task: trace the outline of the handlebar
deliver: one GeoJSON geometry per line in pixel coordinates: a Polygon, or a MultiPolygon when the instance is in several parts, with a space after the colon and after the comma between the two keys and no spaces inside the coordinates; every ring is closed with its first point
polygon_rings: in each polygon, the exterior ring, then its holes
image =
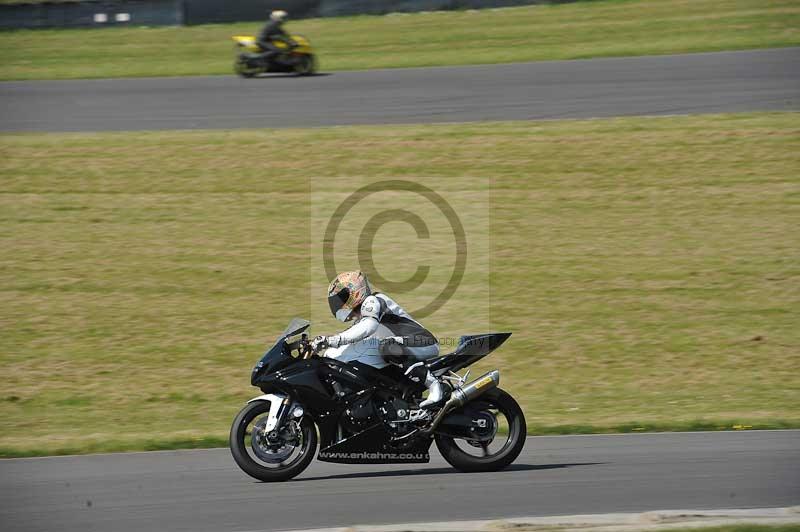
{"type": "Polygon", "coordinates": [[[303,333],[300,339],[294,342],[286,342],[290,352],[297,349],[299,359],[305,359],[318,354],[318,352],[323,350],[325,348],[322,348],[317,351],[314,350],[307,334],[303,333]]]}

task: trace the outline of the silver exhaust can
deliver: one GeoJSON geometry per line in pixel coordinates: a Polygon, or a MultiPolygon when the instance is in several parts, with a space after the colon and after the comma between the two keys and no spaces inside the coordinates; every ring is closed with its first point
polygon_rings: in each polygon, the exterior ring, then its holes
{"type": "Polygon", "coordinates": [[[454,389],[449,403],[453,403],[450,407],[458,407],[474,399],[483,393],[499,385],[500,378],[500,374],[498,370],[493,370],[481,376],[469,383],[461,387],[454,389]]]}
{"type": "Polygon", "coordinates": [[[498,370],[493,370],[465,385],[454,389],[451,396],[442,408],[436,415],[432,421],[429,427],[419,430],[423,434],[431,434],[439,425],[447,413],[455,409],[476,398],[482,394],[498,386],[500,379],[500,374],[498,370]]]}

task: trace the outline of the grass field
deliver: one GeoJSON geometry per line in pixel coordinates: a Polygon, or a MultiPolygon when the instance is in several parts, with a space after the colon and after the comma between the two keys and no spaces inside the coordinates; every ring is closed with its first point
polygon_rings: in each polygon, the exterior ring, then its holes
{"type": "MultiPolygon", "coordinates": [[[[324,314],[324,294],[309,295],[311,286],[326,280],[310,278],[312,200],[334,203],[362,182],[383,178],[421,179],[445,197],[488,198],[491,303],[472,313],[480,282],[462,285],[453,303],[467,305],[464,313],[450,307],[424,320],[442,338],[472,331],[483,323],[515,333],[506,345],[477,368],[501,367],[504,386],[521,399],[532,433],[667,429],[800,426],[800,327],[800,122],[795,112],[680,117],[315,129],[0,135],[0,369],[0,455],[221,445],[233,415],[257,390],[249,386],[249,371],[265,344],[294,316],[324,314]]],[[[406,274],[409,241],[402,238],[381,250],[398,278],[406,274]]],[[[337,325],[329,317],[317,331],[332,332],[337,325]]],[[[414,308],[417,295],[400,302],[414,308]]]]}
{"type": "MultiPolygon", "coordinates": [[[[569,4],[474,11],[302,20],[289,23],[291,31],[309,36],[317,48],[323,70],[361,69],[468,64],[696,52],[800,45],[800,4],[795,0],[608,0],[569,4]]],[[[230,74],[233,56],[230,35],[255,33],[261,27],[258,23],[171,28],[116,28],[85,30],[41,30],[0,32],[0,79],[46,79],[230,74]]]]}

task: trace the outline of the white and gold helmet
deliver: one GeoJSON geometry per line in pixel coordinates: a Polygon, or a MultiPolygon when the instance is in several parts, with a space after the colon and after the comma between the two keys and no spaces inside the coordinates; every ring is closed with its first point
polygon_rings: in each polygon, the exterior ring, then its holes
{"type": "Polygon", "coordinates": [[[287,12],[283,10],[275,10],[270,13],[270,20],[278,22],[282,22],[285,21],[288,16],[287,12]]]}
{"type": "Polygon", "coordinates": [[[371,295],[372,291],[367,278],[363,272],[359,271],[342,272],[334,279],[331,282],[328,289],[328,301],[331,312],[338,320],[345,322],[351,319],[353,313],[361,304],[367,296],[371,295]]]}

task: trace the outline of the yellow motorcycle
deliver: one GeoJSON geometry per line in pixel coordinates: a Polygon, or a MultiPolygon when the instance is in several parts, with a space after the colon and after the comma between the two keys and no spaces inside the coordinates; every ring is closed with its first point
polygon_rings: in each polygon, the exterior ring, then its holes
{"type": "Polygon", "coordinates": [[[278,41],[274,42],[276,46],[286,50],[269,59],[265,58],[264,52],[258,44],[254,36],[240,36],[231,37],[235,43],[236,58],[234,65],[234,72],[241,77],[250,78],[262,73],[281,72],[294,73],[298,75],[310,75],[316,73],[316,60],[309,40],[301,35],[291,35],[291,39],[298,45],[292,48],[285,43],[278,41]]]}

